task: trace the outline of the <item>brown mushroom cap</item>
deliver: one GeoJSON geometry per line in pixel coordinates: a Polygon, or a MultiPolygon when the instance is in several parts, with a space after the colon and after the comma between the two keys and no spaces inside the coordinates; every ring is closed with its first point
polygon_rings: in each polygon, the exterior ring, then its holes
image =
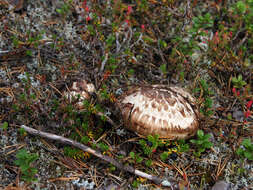
{"type": "Polygon", "coordinates": [[[70,101],[68,102],[73,102],[73,100],[78,100],[76,103],[77,108],[82,109],[83,107],[83,101],[85,100],[89,100],[90,98],[90,94],[94,92],[95,92],[95,88],[93,84],[92,83],[88,83],[86,80],[81,80],[77,81],[74,81],[72,84],[72,85],[68,90],[64,91],[63,95],[70,101]],[[78,98],[79,96],[79,99],[78,98]]]}
{"type": "Polygon", "coordinates": [[[146,86],[134,87],[121,96],[119,103],[119,105],[123,118],[125,124],[127,128],[138,133],[143,136],[152,135],[158,134],[160,138],[175,139],[183,139],[188,138],[194,135],[198,128],[199,122],[198,120],[199,112],[197,108],[194,103],[195,101],[193,97],[187,92],[183,89],[178,87],[169,87],[162,85],[152,85],[150,86],[146,86]]]}

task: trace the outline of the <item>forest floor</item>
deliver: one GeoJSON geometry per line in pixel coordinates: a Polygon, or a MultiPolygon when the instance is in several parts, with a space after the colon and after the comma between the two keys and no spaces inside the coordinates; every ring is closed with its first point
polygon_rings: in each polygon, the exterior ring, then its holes
{"type": "Polygon", "coordinates": [[[253,0],[231,1],[209,0],[205,1],[189,0],[182,1],[130,0],[54,0],[7,0],[0,2],[0,154],[0,189],[160,189],[245,189],[253,189],[253,113],[253,97],[252,93],[253,69],[253,0]],[[132,85],[153,84],[175,85],[184,87],[196,98],[196,102],[200,108],[200,129],[197,135],[188,140],[174,141],[159,140],[153,137],[143,138],[125,129],[115,104],[119,96],[132,85]],[[172,179],[175,185],[166,187],[161,184],[156,184],[152,181],[125,171],[91,154],[69,145],[30,134],[21,128],[22,125],[71,139],[86,145],[119,162],[149,174],[165,179],[172,179]],[[84,79],[94,84],[96,89],[96,95],[84,103],[85,109],[80,111],[73,102],[67,100],[63,93],[73,82],[80,79],[84,79]],[[219,186],[219,180],[224,184],[219,186]]]}

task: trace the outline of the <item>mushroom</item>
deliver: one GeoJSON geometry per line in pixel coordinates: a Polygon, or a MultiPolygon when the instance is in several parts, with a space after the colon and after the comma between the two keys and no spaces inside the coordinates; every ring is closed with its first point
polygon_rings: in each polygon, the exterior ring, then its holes
{"type": "Polygon", "coordinates": [[[150,85],[148,86],[137,86],[132,88],[120,97],[118,104],[120,108],[123,118],[126,127],[130,130],[136,132],[141,136],[145,136],[158,134],[160,138],[175,139],[183,139],[188,138],[194,135],[198,129],[199,123],[198,116],[199,118],[199,112],[194,99],[190,94],[183,89],[178,87],[169,87],[162,85],[150,85]]]}
{"type": "Polygon", "coordinates": [[[74,102],[75,100],[78,101],[74,104],[78,107],[76,108],[82,109],[83,107],[83,102],[84,100],[88,100],[90,99],[90,95],[95,92],[95,86],[91,83],[89,83],[85,80],[78,80],[73,82],[71,87],[67,90],[64,91],[63,94],[69,101],[70,102],[74,102]]]}
{"type": "MultiPolygon", "coordinates": [[[[188,92],[181,88],[176,86],[170,87],[163,85],[145,85],[143,86],[135,86],[121,96],[120,97],[116,104],[119,108],[121,112],[125,126],[130,130],[135,132],[141,136],[145,136],[158,134],[160,138],[164,138],[172,140],[175,139],[185,139],[195,135],[199,125],[199,111],[195,100],[188,92]]],[[[75,104],[77,108],[82,109],[84,100],[89,100],[90,94],[95,92],[95,88],[93,84],[84,80],[73,82],[69,90],[64,92],[64,94],[70,101],[77,100],[75,104]]]]}

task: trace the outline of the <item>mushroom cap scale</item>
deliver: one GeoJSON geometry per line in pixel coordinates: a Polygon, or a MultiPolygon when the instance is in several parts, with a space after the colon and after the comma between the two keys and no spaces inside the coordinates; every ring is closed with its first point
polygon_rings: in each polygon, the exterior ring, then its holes
{"type": "Polygon", "coordinates": [[[127,128],[138,133],[143,136],[152,135],[158,134],[160,138],[175,139],[183,139],[188,138],[194,135],[198,128],[199,122],[198,120],[199,112],[195,103],[195,99],[187,92],[183,89],[178,87],[169,87],[162,85],[152,85],[148,86],[137,86],[128,91],[120,97],[119,105],[123,118],[125,124],[127,128]]]}

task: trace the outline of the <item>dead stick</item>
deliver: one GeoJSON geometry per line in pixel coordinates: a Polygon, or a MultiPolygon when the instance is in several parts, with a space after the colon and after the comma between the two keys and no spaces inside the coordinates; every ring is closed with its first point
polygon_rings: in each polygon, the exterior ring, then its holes
{"type": "Polygon", "coordinates": [[[108,156],[102,154],[98,151],[91,149],[91,148],[80,143],[67,138],[50,133],[44,132],[22,125],[21,128],[22,128],[27,132],[33,135],[37,135],[41,137],[47,138],[49,139],[58,141],[64,144],[68,144],[76,147],[80,149],[104,160],[110,163],[120,169],[132,173],[136,175],[150,180],[158,184],[165,186],[173,186],[175,185],[175,181],[171,180],[164,180],[156,176],[150,175],[134,168],[130,166],[126,166],[120,163],[114,159],[108,156]]]}

